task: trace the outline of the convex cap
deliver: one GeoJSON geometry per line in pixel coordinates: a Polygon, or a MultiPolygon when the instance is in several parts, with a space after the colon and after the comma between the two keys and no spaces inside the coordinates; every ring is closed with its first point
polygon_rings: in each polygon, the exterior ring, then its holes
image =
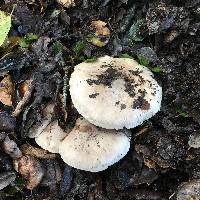
{"type": "Polygon", "coordinates": [[[80,118],[79,117],[74,128],[66,137],[61,143],[59,150],[59,152],[63,160],[69,165],[78,169],[87,171],[96,172],[104,170],[109,166],[117,162],[126,155],[130,147],[130,134],[129,130],[123,130],[119,131],[113,130],[108,130],[94,126],[84,119],[80,118]]]}
{"type": "Polygon", "coordinates": [[[84,62],[76,66],[70,80],[70,92],[73,103],[78,112],[91,123],[97,126],[109,129],[113,129],[134,128],[157,113],[160,109],[162,96],[162,89],[154,79],[151,71],[146,67],[139,65],[135,60],[127,58],[114,58],[107,56],[98,59],[95,62],[89,63],[84,62]]]}
{"type": "Polygon", "coordinates": [[[50,123],[35,139],[36,143],[44,149],[50,151],[48,152],[57,153],[59,152],[59,147],[62,140],[66,137],[67,133],[68,132],[63,131],[58,124],[58,121],[54,121],[50,123]]]}

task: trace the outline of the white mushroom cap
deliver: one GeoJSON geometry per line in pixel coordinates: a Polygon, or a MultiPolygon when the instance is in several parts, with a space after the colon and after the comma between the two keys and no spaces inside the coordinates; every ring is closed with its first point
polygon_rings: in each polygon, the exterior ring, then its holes
{"type": "Polygon", "coordinates": [[[75,107],[81,115],[94,125],[109,129],[121,129],[125,127],[129,129],[135,127],[151,117],[160,110],[162,95],[162,89],[154,79],[151,71],[147,68],[138,64],[135,60],[127,58],[114,58],[107,56],[99,58],[96,62],[90,63],[84,62],[76,66],[70,80],[70,92],[73,103],[75,107]]]}
{"type": "Polygon", "coordinates": [[[62,140],[66,137],[67,133],[61,129],[59,125],[58,126],[58,121],[53,121],[55,122],[50,123],[42,132],[40,135],[35,138],[36,143],[44,149],[50,151],[48,152],[57,153],[59,152],[59,146],[62,140]]]}
{"type": "Polygon", "coordinates": [[[127,130],[115,131],[117,130],[108,130],[94,126],[84,119],[78,119],[74,128],[62,142],[59,149],[59,152],[63,160],[69,165],[76,168],[87,171],[96,172],[104,170],[109,166],[117,162],[126,155],[130,147],[130,132],[127,130]]]}

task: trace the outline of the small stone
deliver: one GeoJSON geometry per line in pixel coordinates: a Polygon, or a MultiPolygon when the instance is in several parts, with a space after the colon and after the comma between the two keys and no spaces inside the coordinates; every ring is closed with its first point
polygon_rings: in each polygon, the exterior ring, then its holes
{"type": "Polygon", "coordinates": [[[8,136],[7,136],[4,141],[3,143],[3,147],[4,151],[8,154],[13,158],[20,158],[22,156],[22,152],[20,150],[17,146],[16,142],[14,140],[10,140],[8,136]]]}
{"type": "Polygon", "coordinates": [[[199,148],[200,146],[200,133],[194,133],[190,135],[188,143],[189,146],[195,148],[199,148]]]}
{"type": "Polygon", "coordinates": [[[15,118],[10,115],[6,112],[0,112],[0,132],[10,132],[14,131],[15,126],[16,122],[15,118]]]}

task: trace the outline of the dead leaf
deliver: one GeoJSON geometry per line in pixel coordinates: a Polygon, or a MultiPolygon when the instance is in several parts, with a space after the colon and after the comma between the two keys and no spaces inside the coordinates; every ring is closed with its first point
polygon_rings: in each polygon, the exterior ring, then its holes
{"type": "Polygon", "coordinates": [[[57,2],[61,4],[65,7],[67,8],[75,6],[75,4],[74,0],[57,0],[57,2]]]}
{"type": "Polygon", "coordinates": [[[44,175],[44,171],[45,171],[42,165],[39,160],[33,157],[29,156],[22,156],[20,159],[16,160],[14,160],[14,164],[15,170],[19,172],[27,181],[26,186],[26,188],[31,190],[35,188],[41,181],[44,175]]]}
{"type": "Polygon", "coordinates": [[[4,104],[8,106],[12,106],[12,99],[13,89],[14,87],[12,82],[11,77],[10,75],[6,75],[0,83],[0,101],[4,104]]]}
{"type": "Polygon", "coordinates": [[[156,164],[153,160],[146,158],[144,158],[144,163],[147,167],[151,169],[155,169],[156,168],[156,164]]]}
{"type": "Polygon", "coordinates": [[[31,97],[32,93],[32,92],[34,88],[32,84],[32,80],[30,80],[26,83],[29,85],[25,85],[21,91],[23,96],[23,97],[17,105],[15,109],[12,114],[15,117],[17,117],[21,112],[26,104],[27,104],[31,97]]]}
{"type": "Polygon", "coordinates": [[[28,80],[24,82],[20,85],[19,89],[20,93],[20,95],[23,97],[24,96],[27,91],[28,93],[29,87],[30,89],[31,82],[32,81],[28,80]]]}
{"type": "Polygon", "coordinates": [[[182,183],[178,188],[176,199],[179,200],[199,200],[200,198],[200,179],[195,179],[191,180],[187,182],[182,183]]]}
{"type": "Polygon", "coordinates": [[[28,144],[23,144],[25,145],[22,145],[20,149],[21,149],[22,153],[25,155],[29,155],[37,158],[48,159],[54,159],[56,158],[56,154],[49,153],[47,150],[42,149],[34,147],[28,144]]]}
{"type": "Polygon", "coordinates": [[[110,30],[106,27],[107,23],[100,20],[96,20],[98,21],[92,21],[91,25],[91,29],[92,27],[95,31],[96,35],[101,35],[106,36],[110,35],[110,30]]]}

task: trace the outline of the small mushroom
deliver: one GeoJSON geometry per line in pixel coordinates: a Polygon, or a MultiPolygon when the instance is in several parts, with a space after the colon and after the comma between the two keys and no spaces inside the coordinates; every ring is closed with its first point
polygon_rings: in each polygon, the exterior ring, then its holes
{"type": "Polygon", "coordinates": [[[127,130],[122,130],[118,131],[114,130],[108,130],[101,128],[99,128],[91,124],[83,118],[79,118],[76,123],[74,128],[62,142],[60,145],[59,152],[63,160],[69,165],[76,168],[87,171],[96,172],[101,171],[107,169],[111,165],[117,162],[126,155],[130,147],[130,132],[127,130]]]}
{"type": "Polygon", "coordinates": [[[66,137],[67,133],[68,132],[63,131],[58,124],[58,121],[53,121],[55,122],[50,123],[42,132],[40,135],[35,138],[36,143],[44,149],[50,151],[48,152],[57,153],[59,152],[59,147],[61,140],[62,140],[66,137]]]}
{"type": "Polygon", "coordinates": [[[151,71],[147,68],[138,64],[135,60],[128,58],[114,58],[107,56],[99,58],[96,62],[88,63],[84,62],[76,66],[69,83],[70,85],[70,92],[73,103],[78,112],[91,123],[102,128],[113,129],[133,128],[139,125],[144,121],[150,118],[160,110],[162,95],[162,89],[154,79],[151,71]]]}

